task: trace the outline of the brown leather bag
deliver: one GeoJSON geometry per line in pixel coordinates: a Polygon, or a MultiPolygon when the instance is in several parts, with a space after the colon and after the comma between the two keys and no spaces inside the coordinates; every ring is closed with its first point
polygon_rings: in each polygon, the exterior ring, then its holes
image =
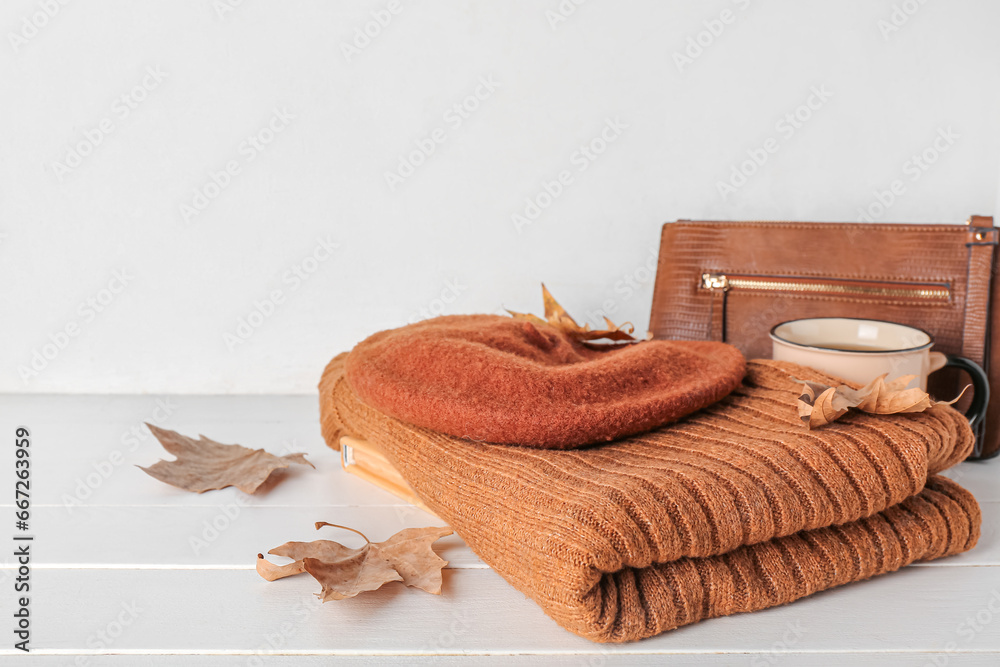
{"type": "Polygon", "coordinates": [[[967,224],[903,224],[680,221],[663,225],[650,328],[655,338],[728,341],[750,358],[771,357],[770,329],[781,322],[808,317],[841,316],[894,321],[924,329],[935,338],[935,349],[953,357],[952,367],[932,374],[929,391],[939,398],[952,398],[972,377],[976,395],[957,404],[966,409],[978,438],[973,458],[988,458],[1000,454],[1000,341],[991,345],[991,331],[1000,336],[1000,306],[993,307],[1000,296],[995,254],[1000,234],[991,217],[973,216],[967,224]],[[959,357],[975,362],[968,366],[959,357]]]}

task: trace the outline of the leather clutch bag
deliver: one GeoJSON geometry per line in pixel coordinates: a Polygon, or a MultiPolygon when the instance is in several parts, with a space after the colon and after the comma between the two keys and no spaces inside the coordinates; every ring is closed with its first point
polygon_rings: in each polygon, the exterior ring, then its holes
{"type": "MultiPolygon", "coordinates": [[[[937,351],[970,359],[985,370],[992,390],[985,417],[973,425],[978,439],[973,458],[987,458],[1000,453],[1000,342],[991,345],[991,334],[1000,336],[1000,307],[993,307],[1000,297],[994,252],[1000,238],[991,217],[973,216],[967,224],[909,224],[680,221],[663,225],[650,328],[656,338],[723,341],[734,345],[749,358],[771,358],[770,330],[775,324],[794,319],[816,317],[847,317],[895,321],[922,329],[934,336],[937,351]]],[[[929,391],[940,398],[952,398],[966,381],[958,370],[944,369],[933,376],[929,391]]]]}

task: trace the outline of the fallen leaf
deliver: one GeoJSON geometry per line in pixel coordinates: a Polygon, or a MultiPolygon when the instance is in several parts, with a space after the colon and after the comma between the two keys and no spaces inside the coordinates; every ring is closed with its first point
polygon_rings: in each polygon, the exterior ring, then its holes
{"type": "Polygon", "coordinates": [[[356,552],[357,549],[348,548],[337,542],[326,540],[317,540],[310,542],[289,542],[268,551],[269,554],[291,558],[296,561],[300,562],[307,557],[329,562],[337,561],[356,552]]]}
{"type": "Polygon", "coordinates": [[[398,532],[386,541],[372,545],[372,549],[393,565],[394,569],[400,574],[405,585],[418,588],[437,595],[441,593],[442,579],[442,568],[448,563],[433,551],[431,544],[442,537],[452,534],[452,530],[448,528],[427,527],[429,528],[408,528],[398,532]]]}
{"type": "Polygon", "coordinates": [[[211,490],[234,486],[251,495],[267,479],[274,470],[285,468],[294,463],[315,467],[300,452],[279,457],[260,449],[254,450],[238,445],[225,445],[201,436],[196,440],[167,429],[162,429],[147,423],[149,429],[165,449],[177,458],[173,461],[161,460],[149,467],[137,466],[152,477],[179,488],[200,493],[211,490]]]}
{"type": "Polygon", "coordinates": [[[345,599],[365,591],[374,590],[391,581],[398,581],[434,594],[440,594],[442,582],[441,569],[448,564],[433,551],[431,544],[439,538],[452,534],[452,529],[442,527],[408,528],[398,532],[384,542],[373,543],[361,532],[347,527],[318,521],[316,529],[327,526],[345,529],[360,534],[367,542],[362,548],[352,549],[333,541],[289,542],[270,550],[269,554],[294,558],[293,562],[279,566],[271,563],[258,554],[257,571],[264,578],[271,581],[305,571],[312,575],[323,587],[318,595],[322,601],[345,599]]]}
{"type": "Polygon", "coordinates": [[[304,558],[303,563],[306,571],[322,585],[322,591],[317,595],[322,602],[345,599],[355,596],[362,592],[376,590],[386,583],[403,580],[402,576],[393,568],[391,563],[379,557],[366,545],[355,554],[335,562],[326,562],[311,558],[304,558]]]}
{"type": "Polygon", "coordinates": [[[811,429],[827,424],[838,419],[852,408],[873,414],[889,414],[921,412],[936,405],[950,405],[959,400],[967,387],[956,398],[949,401],[936,401],[920,388],[905,388],[917,376],[913,375],[902,376],[888,382],[884,381],[888,374],[883,374],[859,389],[841,385],[835,387],[802,380],[803,390],[797,401],[797,408],[800,419],[811,429]]]}
{"type": "Polygon", "coordinates": [[[605,316],[604,318],[607,329],[603,330],[591,330],[589,324],[581,327],[552,296],[544,284],[542,284],[545,319],[532,314],[520,313],[506,310],[513,318],[530,321],[534,324],[550,325],[559,329],[571,337],[586,344],[591,341],[602,339],[615,341],[642,342],[633,337],[634,327],[629,323],[618,326],[605,316]]]}
{"type": "Polygon", "coordinates": [[[266,560],[262,554],[258,553],[256,567],[258,574],[268,581],[274,581],[289,576],[299,574],[305,571],[302,561],[297,561],[283,565],[276,565],[266,560]]]}
{"type": "Polygon", "coordinates": [[[847,412],[848,407],[843,404],[843,400],[837,400],[838,406],[833,405],[836,394],[835,388],[811,382],[804,382],[803,392],[798,399],[797,405],[799,417],[803,420],[810,429],[834,421],[847,412]]]}

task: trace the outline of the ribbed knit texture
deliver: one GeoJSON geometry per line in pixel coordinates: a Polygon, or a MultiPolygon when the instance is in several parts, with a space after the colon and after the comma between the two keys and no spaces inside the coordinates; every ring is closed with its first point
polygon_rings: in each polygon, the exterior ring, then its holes
{"type": "Polygon", "coordinates": [[[703,619],[783,604],[824,589],[972,548],[979,537],[979,507],[969,493],[951,481],[932,475],[964,459],[972,449],[973,436],[963,415],[943,406],[920,414],[884,416],[852,414],[822,429],[808,431],[798,419],[794,403],[801,389],[795,378],[823,382],[831,379],[804,367],[772,361],[750,361],[745,382],[725,399],[681,421],[649,433],[585,449],[557,452],[475,443],[400,422],[362,403],[344,379],[344,354],[329,364],[320,385],[322,427],[327,443],[336,448],[341,434],[365,439],[382,449],[426,504],[453,527],[475,553],[567,629],[595,641],[616,642],[639,639],[703,619]]]}

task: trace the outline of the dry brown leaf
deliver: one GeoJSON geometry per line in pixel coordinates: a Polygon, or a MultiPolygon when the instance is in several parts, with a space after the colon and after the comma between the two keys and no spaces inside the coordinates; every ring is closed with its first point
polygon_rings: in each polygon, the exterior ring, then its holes
{"type": "Polygon", "coordinates": [[[845,385],[834,387],[812,382],[800,381],[804,386],[802,394],[798,398],[797,407],[800,418],[810,429],[822,426],[836,420],[852,408],[873,414],[889,414],[921,412],[936,405],[951,405],[960,399],[965,390],[957,397],[949,401],[935,401],[925,392],[918,388],[905,389],[916,376],[907,374],[886,383],[887,374],[883,374],[857,390],[845,385]]]}
{"type": "Polygon", "coordinates": [[[834,421],[847,412],[848,407],[843,404],[843,400],[837,400],[838,406],[833,405],[836,394],[835,388],[811,382],[804,382],[803,392],[798,399],[797,405],[799,417],[810,429],[834,421]]]}
{"type": "Polygon", "coordinates": [[[276,565],[266,560],[262,554],[258,553],[256,567],[258,574],[268,581],[274,581],[289,576],[299,574],[305,571],[302,561],[296,561],[283,565],[276,565]]]}
{"type": "Polygon", "coordinates": [[[326,562],[311,558],[304,558],[303,563],[306,571],[322,585],[322,589],[318,596],[322,602],[351,598],[362,592],[376,590],[386,583],[403,580],[402,576],[394,569],[391,563],[377,556],[367,544],[355,554],[335,562],[326,562]]]}
{"type": "Polygon", "coordinates": [[[319,596],[323,602],[353,597],[362,592],[376,589],[391,581],[401,581],[408,586],[417,587],[434,594],[440,594],[442,581],[441,570],[447,563],[432,550],[431,544],[438,539],[451,534],[451,529],[442,527],[410,528],[400,531],[384,542],[372,543],[360,532],[350,528],[318,521],[316,528],[328,526],[354,531],[366,539],[366,545],[355,550],[329,540],[318,540],[311,542],[289,542],[273,549],[267,553],[296,559],[291,563],[280,566],[271,563],[258,554],[257,570],[266,580],[271,581],[305,571],[312,575],[323,587],[319,596]]]}
{"type": "Polygon", "coordinates": [[[162,429],[147,423],[149,429],[165,449],[177,458],[173,461],[161,460],[149,467],[137,466],[152,477],[179,488],[200,493],[230,486],[234,486],[251,495],[267,479],[274,470],[285,468],[294,463],[313,466],[301,452],[278,457],[260,449],[254,450],[238,445],[225,445],[201,436],[196,440],[167,429],[162,429]]]}
{"type": "Polygon", "coordinates": [[[573,338],[582,342],[588,342],[601,339],[606,339],[614,341],[641,342],[633,337],[634,329],[630,322],[620,326],[616,325],[605,316],[606,330],[591,330],[589,324],[581,327],[552,296],[543,283],[542,285],[543,297],[545,312],[544,320],[532,314],[522,313],[506,310],[513,318],[525,320],[537,324],[554,326],[573,338]]]}
{"type": "Polygon", "coordinates": [[[291,558],[299,562],[308,557],[328,562],[334,562],[350,555],[357,551],[334,541],[324,540],[317,540],[310,542],[289,542],[267,551],[269,554],[291,558]]]}
{"type": "Polygon", "coordinates": [[[405,585],[419,588],[436,595],[441,593],[442,579],[442,568],[448,563],[433,551],[431,544],[440,538],[452,534],[452,530],[448,528],[429,527],[427,528],[408,528],[398,532],[386,541],[372,545],[372,549],[389,562],[401,576],[405,585]]]}

